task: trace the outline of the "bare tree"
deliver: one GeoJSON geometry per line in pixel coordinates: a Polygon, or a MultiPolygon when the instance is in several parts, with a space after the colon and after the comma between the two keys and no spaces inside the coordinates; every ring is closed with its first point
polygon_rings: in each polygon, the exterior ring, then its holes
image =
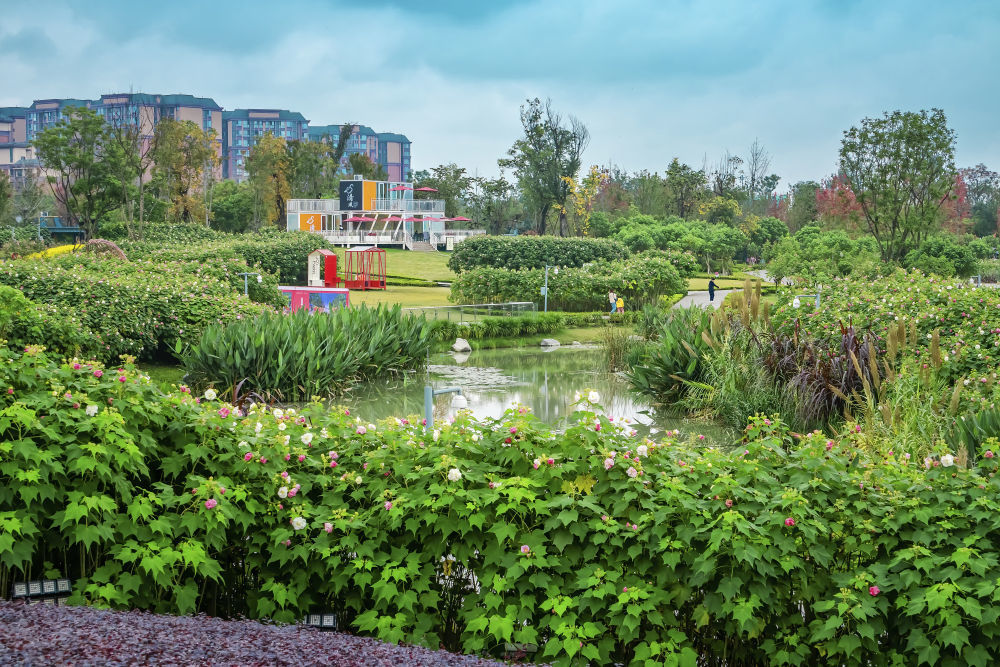
{"type": "Polygon", "coordinates": [[[750,148],[745,162],[744,175],[745,186],[750,200],[762,193],[764,181],[771,163],[771,156],[756,137],[750,148]]]}
{"type": "Polygon", "coordinates": [[[26,170],[25,175],[20,184],[20,190],[15,192],[13,200],[13,214],[23,222],[36,219],[49,197],[49,196],[33,170],[26,170]]]}
{"type": "Polygon", "coordinates": [[[110,139],[119,149],[123,156],[121,180],[123,207],[126,213],[126,223],[130,237],[142,238],[144,227],[145,183],[154,163],[153,120],[142,116],[143,111],[137,111],[134,117],[126,117],[126,110],[112,108],[113,113],[105,118],[110,126],[110,139]],[[138,197],[138,225],[134,227],[134,202],[128,186],[134,183],[138,197]]]}
{"type": "Polygon", "coordinates": [[[727,150],[716,164],[712,170],[710,182],[713,192],[716,196],[731,198],[736,188],[738,171],[743,163],[743,160],[739,156],[733,155],[727,150]]]}

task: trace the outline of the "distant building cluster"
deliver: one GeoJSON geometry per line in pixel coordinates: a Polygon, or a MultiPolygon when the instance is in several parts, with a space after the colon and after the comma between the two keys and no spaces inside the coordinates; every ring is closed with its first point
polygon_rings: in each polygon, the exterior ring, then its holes
{"type": "MultiPolygon", "coordinates": [[[[31,143],[40,132],[59,123],[73,107],[88,107],[111,123],[138,126],[145,140],[151,140],[157,124],[164,118],[193,122],[203,129],[214,129],[220,141],[221,177],[241,182],[247,178],[246,163],[250,150],[265,133],[291,141],[320,141],[326,138],[335,143],[340,135],[341,125],[311,126],[302,113],[280,109],[237,109],[226,111],[212,99],[183,94],[161,95],[138,93],[103,94],[98,100],[68,99],[35,100],[29,107],[0,107],[0,170],[7,173],[15,187],[19,187],[28,173],[41,169],[31,143]]],[[[346,169],[350,154],[362,154],[385,169],[389,181],[405,181],[411,177],[411,143],[405,135],[386,132],[381,133],[363,125],[355,125],[340,165],[346,169]]]]}

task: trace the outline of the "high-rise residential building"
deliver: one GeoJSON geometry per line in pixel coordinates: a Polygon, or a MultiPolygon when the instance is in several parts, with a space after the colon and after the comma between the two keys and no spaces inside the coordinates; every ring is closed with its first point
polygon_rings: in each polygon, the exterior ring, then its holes
{"type": "Polygon", "coordinates": [[[26,140],[30,142],[42,131],[54,126],[65,118],[69,110],[73,108],[94,108],[98,103],[92,100],[63,98],[57,99],[35,100],[26,112],[26,140]]]}
{"type": "MultiPolygon", "coordinates": [[[[375,164],[380,165],[385,169],[390,181],[403,181],[409,178],[411,169],[410,156],[410,142],[405,135],[394,133],[378,133],[368,126],[354,125],[340,165],[342,171],[347,173],[349,156],[353,154],[364,154],[375,164]]],[[[309,140],[319,141],[328,136],[331,143],[335,143],[339,137],[342,125],[326,125],[322,126],[309,126],[309,140]]]]}
{"type": "Polygon", "coordinates": [[[379,133],[377,137],[378,147],[378,159],[377,163],[385,169],[389,181],[408,181],[412,179],[410,156],[410,141],[405,135],[394,133],[379,133]]]}
{"type": "Polygon", "coordinates": [[[144,138],[151,138],[158,122],[163,119],[172,119],[180,122],[191,121],[203,130],[214,129],[221,140],[222,108],[212,98],[203,98],[185,94],[173,94],[167,95],[136,93],[103,94],[94,107],[98,114],[110,124],[124,124],[141,127],[144,138]]]}
{"type": "Polygon", "coordinates": [[[27,141],[26,134],[26,116],[28,109],[27,107],[0,107],[0,144],[17,143],[22,143],[27,141]]]}
{"type": "Polygon", "coordinates": [[[245,180],[247,176],[245,162],[251,149],[263,135],[269,133],[276,137],[283,138],[287,141],[308,139],[309,122],[301,113],[275,109],[239,109],[222,113],[222,123],[223,177],[239,181],[245,180]]]}
{"type": "Polygon", "coordinates": [[[26,128],[27,107],[0,107],[0,171],[6,174],[15,188],[19,189],[29,171],[34,172],[38,170],[38,163],[34,156],[33,149],[27,141],[26,128]]]}

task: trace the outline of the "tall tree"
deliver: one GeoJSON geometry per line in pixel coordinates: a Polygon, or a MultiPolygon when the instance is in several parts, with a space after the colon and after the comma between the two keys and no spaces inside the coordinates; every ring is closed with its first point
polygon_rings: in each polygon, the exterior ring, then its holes
{"type": "Polygon", "coordinates": [[[516,140],[507,153],[507,157],[498,160],[499,167],[513,169],[527,204],[532,207],[536,215],[538,234],[546,233],[546,221],[549,211],[556,205],[560,206],[559,229],[564,236],[566,231],[565,203],[569,193],[569,184],[563,179],[576,176],[582,164],[582,154],[589,142],[589,132],[582,122],[572,116],[568,117],[569,126],[564,126],[562,116],[553,109],[549,99],[544,104],[536,97],[521,106],[520,116],[525,137],[516,140]]]}
{"type": "Polygon", "coordinates": [[[129,119],[122,114],[116,113],[107,118],[110,139],[116,146],[122,157],[118,175],[122,194],[122,202],[129,236],[142,238],[145,220],[145,186],[154,164],[155,141],[149,137],[148,132],[153,131],[152,118],[136,117],[129,119]],[[135,218],[134,199],[138,200],[138,219],[135,218]],[[133,187],[137,196],[133,198],[133,187]]]}
{"type": "Polygon", "coordinates": [[[631,195],[632,202],[641,214],[661,217],[666,214],[668,207],[668,192],[664,179],[660,177],[658,173],[641,170],[630,177],[627,182],[627,189],[631,195]]]}
{"type": "Polygon", "coordinates": [[[350,155],[348,159],[351,173],[355,175],[359,175],[368,180],[380,180],[384,181],[388,179],[387,174],[382,166],[375,163],[365,154],[355,153],[350,155]]]}
{"type": "Polygon", "coordinates": [[[513,187],[502,175],[496,179],[478,178],[473,179],[472,188],[469,198],[471,204],[473,221],[484,225],[489,234],[499,234],[507,231],[516,202],[513,196],[513,187]]]}
{"type": "Polygon", "coordinates": [[[169,201],[168,218],[174,221],[185,222],[207,221],[208,211],[206,196],[209,187],[204,178],[213,171],[218,162],[218,143],[214,128],[203,129],[191,121],[178,121],[163,118],[157,125],[154,137],[153,157],[155,162],[153,173],[160,186],[162,195],[169,201]]]}
{"type": "Polygon", "coordinates": [[[353,133],[355,127],[354,123],[346,123],[340,126],[340,130],[336,142],[331,142],[332,147],[331,152],[331,157],[337,171],[340,169],[342,159],[345,153],[349,140],[353,133]]]}
{"type": "Polygon", "coordinates": [[[930,111],[885,113],[881,118],[864,118],[858,126],[845,131],[840,152],[840,167],[857,199],[868,227],[878,245],[883,261],[899,260],[911,246],[916,246],[936,225],[942,205],[952,196],[956,172],[954,161],[955,132],[948,127],[944,112],[938,108],[930,111]]]}
{"type": "Polygon", "coordinates": [[[675,157],[667,168],[665,176],[665,182],[673,213],[684,219],[691,218],[698,209],[698,205],[707,198],[707,178],[703,170],[695,170],[689,166],[682,163],[675,157]]]}
{"type": "Polygon", "coordinates": [[[253,224],[255,228],[265,225],[273,225],[284,219],[287,202],[291,194],[289,182],[290,165],[284,139],[275,137],[268,133],[260,137],[256,145],[251,149],[246,162],[250,186],[254,195],[254,213],[253,224]]]}
{"type": "Polygon", "coordinates": [[[314,199],[321,198],[324,192],[330,190],[328,182],[330,176],[336,172],[335,164],[331,159],[329,151],[330,147],[326,142],[299,141],[294,140],[287,143],[290,171],[289,183],[292,197],[314,199]]]}
{"type": "Polygon", "coordinates": [[[7,222],[8,212],[12,208],[14,197],[13,187],[6,172],[0,172],[0,223],[7,222]]]}
{"type": "Polygon", "coordinates": [[[88,236],[92,237],[101,218],[120,205],[121,193],[115,174],[121,171],[122,152],[111,139],[108,126],[93,110],[82,108],[71,108],[59,123],[40,132],[33,141],[39,161],[50,173],[49,180],[53,195],[72,225],[81,227],[88,236]]]}
{"type": "Polygon", "coordinates": [[[802,181],[793,185],[791,189],[791,204],[788,210],[788,224],[790,232],[793,233],[817,219],[817,191],[821,187],[814,181],[802,181]]]}
{"type": "Polygon", "coordinates": [[[466,202],[473,184],[473,179],[467,175],[466,169],[458,166],[454,163],[432,167],[429,172],[425,171],[418,172],[419,177],[413,183],[418,187],[431,187],[439,191],[432,197],[444,200],[446,217],[455,217],[459,212],[459,208],[466,202]]]}
{"type": "Polygon", "coordinates": [[[989,169],[983,164],[979,164],[973,167],[960,170],[964,182],[967,188],[967,200],[970,207],[974,233],[979,236],[984,236],[997,234],[1000,221],[1000,177],[996,172],[989,169]]]}
{"type": "Polygon", "coordinates": [[[737,193],[738,177],[743,161],[739,156],[729,154],[728,149],[712,169],[710,179],[712,192],[718,197],[729,199],[737,199],[737,193]]]}

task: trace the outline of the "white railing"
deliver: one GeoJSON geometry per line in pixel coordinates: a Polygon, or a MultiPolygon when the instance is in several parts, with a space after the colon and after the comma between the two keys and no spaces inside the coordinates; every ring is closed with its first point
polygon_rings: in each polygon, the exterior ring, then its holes
{"type": "Polygon", "coordinates": [[[312,212],[333,213],[339,211],[339,199],[290,199],[287,204],[287,211],[292,213],[299,212],[312,212]]]}
{"type": "Polygon", "coordinates": [[[441,245],[446,244],[446,238],[450,237],[454,238],[454,243],[457,243],[473,236],[483,235],[487,232],[482,229],[451,229],[453,230],[433,231],[429,232],[429,242],[433,245],[441,245]]]}
{"type": "Polygon", "coordinates": [[[416,213],[429,212],[444,212],[446,203],[442,200],[424,200],[402,199],[375,199],[375,211],[404,211],[416,213]]]}
{"type": "Polygon", "coordinates": [[[347,231],[343,230],[324,230],[316,233],[322,235],[329,243],[341,245],[401,245],[408,249],[412,249],[412,236],[405,230],[387,230],[383,231],[377,230],[370,231],[364,230],[347,231]]]}

